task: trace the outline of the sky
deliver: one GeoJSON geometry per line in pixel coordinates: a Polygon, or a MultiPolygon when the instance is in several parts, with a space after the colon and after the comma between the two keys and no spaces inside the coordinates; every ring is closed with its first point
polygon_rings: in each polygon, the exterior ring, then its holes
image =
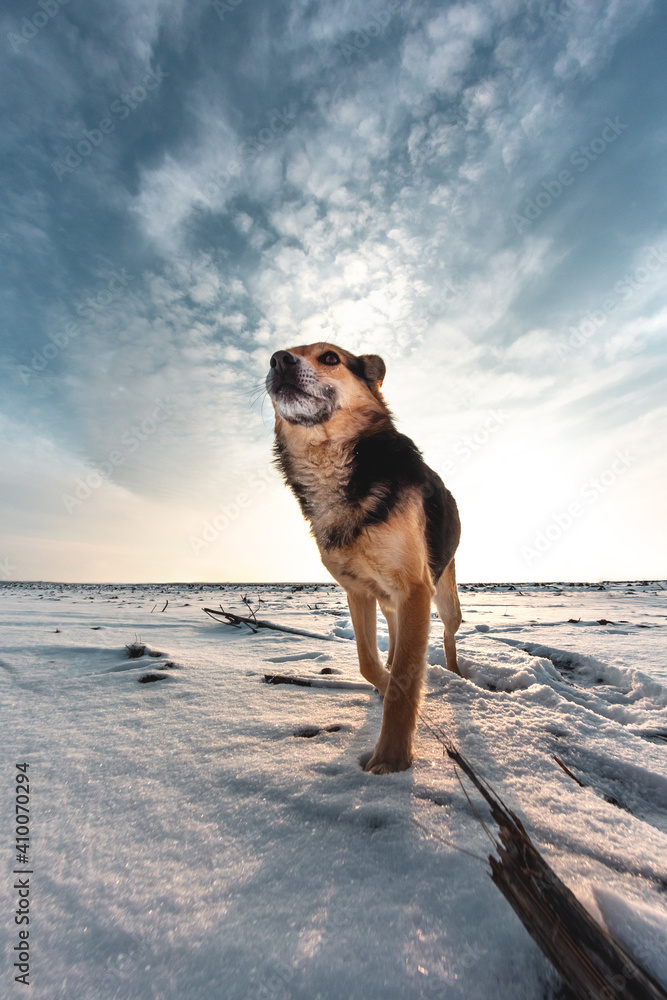
{"type": "Polygon", "coordinates": [[[411,436],[457,498],[464,530],[456,563],[460,581],[653,579],[667,576],[666,484],[667,176],[666,81],[667,7],[656,0],[491,0],[476,3],[340,0],[121,0],[111,5],[92,0],[6,0],[0,26],[2,95],[0,237],[1,351],[0,372],[0,579],[78,581],[312,581],[329,579],[296,503],[271,464],[273,410],[261,387],[275,349],[326,340],[357,353],[379,353],[388,365],[384,391],[400,431],[411,436]]]}

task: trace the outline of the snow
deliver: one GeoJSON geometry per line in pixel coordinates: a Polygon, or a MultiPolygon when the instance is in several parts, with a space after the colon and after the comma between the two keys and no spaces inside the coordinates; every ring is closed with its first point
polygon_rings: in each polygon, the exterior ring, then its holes
{"type": "MultiPolygon", "coordinates": [[[[440,746],[422,724],[417,732],[415,765],[407,772],[383,777],[363,773],[358,763],[379,734],[382,702],[360,676],[344,594],[335,586],[91,585],[4,584],[1,588],[0,715],[3,731],[2,815],[13,815],[15,764],[30,764],[32,903],[30,939],[32,1000],[163,998],[183,1000],[463,998],[467,1000],[556,997],[559,979],[488,877],[488,866],[457,848],[485,858],[491,849],[440,746]],[[244,613],[244,592],[266,620],[328,636],[324,639],[219,625],[203,614],[204,606],[244,613]],[[318,686],[271,685],[263,681],[271,672],[312,679],[318,686]],[[136,641],[147,645],[143,657],[129,659],[126,647],[136,641]],[[161,680],[138,684],[148,673],[161,680]]],[[[433,620],[423,707],[521,817],[546,859],[597,918],[667,986],[667,611],[663,584],[461,587],[464,622],[458,636],[461,679],[444,669],[440,624],[433,620]]],[[[17,929],[6,919],[0,929],[9,991],[17,929]]],[[[14,876],[13,826],[0,839],[8,897],[14,876]]],[[[378,644],[387,650],[386,624],[380,616],[378,644]]]]}

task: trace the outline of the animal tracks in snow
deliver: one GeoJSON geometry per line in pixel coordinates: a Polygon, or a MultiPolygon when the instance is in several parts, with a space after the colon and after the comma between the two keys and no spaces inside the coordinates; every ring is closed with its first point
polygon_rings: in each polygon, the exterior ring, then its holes
{"type": "Polygon", "coordinates": [[[593,656],[532,642],[518,640],[494,634],[484,634],[483,639],[501,643],[528,654],[532,661],[516,662],[517,670],[503,670],[501,664],[505,658],[497,654],[495,659],[500,660],[499,669],[494,669],[493,657],[484,656],[480,664],[475,660],[464,660],[464,674],[476,683],[495,691],[515,691],[541,684],[553,688],[560,697],[607,719],[625,726],[635,726],[634,734],[655,742],[662,742],[662,738],[667,736],[667,688],[658,681],[636,669],[607,663],[593,656]],[[659,725],[647,725],[653,718],[659,725]]]}
{"type": "MultiPolygon", "coordinates": [[[[44,657],[40,670],[33,668],[31,680],[19,681],[28,688],[56,683],[60,686],[82,679],[93,681],[126,674],[144,684],[169,678],[173,671],[179,669],[179,664],[162,651],[154,650],[142,643],[135,642],[124,647],[111,648],[100,646],[69,646],[64,644],[57,647],[43,646],[40,651],[44,657]]],[[[22,679],[23,673],[21,666],[24,650],[8,650],[16,655],[16,665],[7,662],[6,669],[22,679]]]]}
{"type": "Polygon", "coordinates": [[[312,738],[322,733],[333,733],[338,732],[342,729],[342,725],[334,724],[325,727],[309,726],[302,726],[294,730],[293,734],[295,737],[306,738],[312,738]]]}

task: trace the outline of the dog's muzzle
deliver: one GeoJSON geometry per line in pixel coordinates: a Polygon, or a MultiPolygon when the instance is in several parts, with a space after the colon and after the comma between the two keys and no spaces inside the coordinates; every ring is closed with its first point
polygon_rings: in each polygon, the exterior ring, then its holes
{"type": "Polygon", "coordinates": [[[306,361],[286,350],[274,352],[270,360],[270,370],[266,379],[266,388],[279,415],[290,422],[307,426],[312,426],[328,419],[336,407],[336,395],[334,387],[330,384],[321,382],[313,367],[306,361]]]}

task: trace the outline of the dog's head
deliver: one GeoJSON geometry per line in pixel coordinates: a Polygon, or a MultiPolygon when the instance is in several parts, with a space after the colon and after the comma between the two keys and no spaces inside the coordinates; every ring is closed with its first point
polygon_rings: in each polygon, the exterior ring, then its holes
{"type": "Polygon", "coordinates": [[[387,412],[379,390],[386,371],[384,361],[377,355],[356,356],[345,350],[328,343],[320,343],[277,351],[271,358],[271,367],[266,379],[266,386],[277,414],[288,423],[311,427],[327,422],[339,411],[354,412],[380,409],[387,412]]]}

